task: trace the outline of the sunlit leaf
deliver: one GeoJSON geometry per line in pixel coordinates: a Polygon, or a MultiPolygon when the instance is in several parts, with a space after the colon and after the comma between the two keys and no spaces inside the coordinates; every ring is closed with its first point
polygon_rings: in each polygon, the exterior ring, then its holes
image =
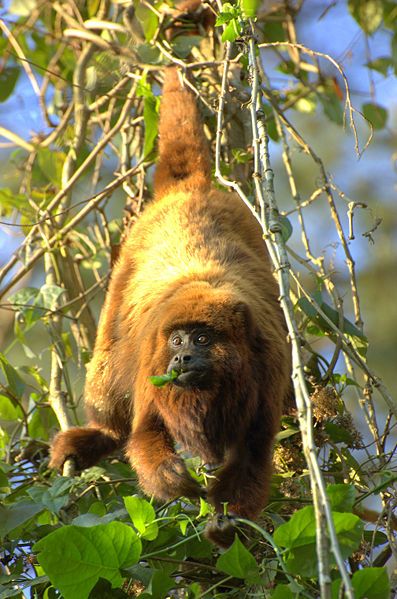
{"type": "Polygon", "coordinates": [[[356,491],[354,485],[344,484],[328,484],[327,487],[327,494],[329,498],[332,510],[339,512],[351,512],[353,508],[356,497],[356,491]]]}
{"type": "MultiPolygon", "coordinates": [[[[365,567],[364,569],[358,570],[353,574],[352,583],[355,599],[390,599],[390,584],[386,568],[382,567],[365,567]]],[[[339,599],[340,593],[341,579],[338,579],[332,583],[332,599],[339,599]]]]}
{"type": "Polygon", "coordinates": [[[236,534],[234,541],[230,548],[218,558],[216,565],[217,569],[237,578],[252,581],[259,577],[259,571],[258,566],[254,557],[244,546],[236,534]]]}
{"type": "Polygon", "coordinates": [[[381,24],[383,16],[383,4],[382,0],[348,0],[348,7],[351,14],[365,33],[372,34],[381,24]]]}
{"type": "Polygon", "coordinates": [[[0,420],[14,421],[15,422],[23,417],[23,413],[19,405],[13,402],[11,398],[1,393],[0,394],[0,420]]]}
{"type": "MultiPolygon", "coordinates": [[[[291,573],[307,577],[317,576],[316,541],[316,524],[313,506],[307,506],[294,513],[288,522],[278,527],[274,534],[274,540],[278,545],[287,549],[286,560],[286,566],[291,573]]],[[[359,546],[362,534],[363,524],[359,518],[353,514],[346,513],[332,512],[334,524],[343,558],[349,557],[359,546]]]]}
{"type": "Polygon", "coordinates": [[[119,569],[130,566],[138,561],[141,553],[141,543],[137,535],[131,527],[120,522],[112,522],[107,524],[86,528],[70,525],[58,529],[48,535],[35,544],[33,550],[38,553],[38,561],[56,588],[60,590],[65,599],[86,599],[99,578],[103,578],[111,582],[113,587],[120,586],[123,580],[119,569]]]}
{"type": "Polygon", "coordinates": [[[258,9],[260,5],[260,0],[240,0],[241,7],[242,11],[244,17],[251,18],[255,17],[258,9]]]}
{"type": "Polygon", "coordinates": [[[62,171],[66,156],[63,152],[50,150],[49,148],[40,148],[38,152],[38,164],[41,171],[47,181],[53,184],[57,187],[61,187],[62,181],[62,171]]]}
{"type": "Polygon", "coordinates": [[[140,2],[135,4],[135,15],[141,26],[147,41],[151,41],[158,27],[159,22],[158,17],[155,12],[144,5],[140,2]]]}
{"type": "Polygon", "coordinates": [[[158,130],[159,106],[159,99],[154,96],[150,86],[147,82],[145,77],[141,77],[137,91],[137,95],[144,98],[144,110],[143,112],[145,128],[144,149],[144,156],[148,157],[153,150],[158,130]]]}
{"type": "Polygon", "coordinates": [[[11,0],[8,11],[12,14],[24,17],[30,16],[35,9],[37,5],[37,0],[11,0]]]}
{"type": "Polygon", "coordinates": [[[227,42],[225,41],[233,42],[241,35],[242,29],[240,24],[237,19],[232,19],[226,26],[222,34],[222,42],[227,42]]]}
{"type": "Polygon", "coordinates": [[[156,514],[152,505],[145,499],[134,496],[130,496],[128,497],[124,497],[124,503],[132,522],[137,530],[141,533],[142,537],[153,541],[158,535],[158,524],[154,521],[156,518],[156,514]]]}
{"type": "Polygon", "coordinates": [[[0,191],[0,215],[8,215],[14,210],[31,215],[34,213],[28,202],[26,196],[20,194],[14,193],[11,189],[7,188],[2,188],[0,191]]]}

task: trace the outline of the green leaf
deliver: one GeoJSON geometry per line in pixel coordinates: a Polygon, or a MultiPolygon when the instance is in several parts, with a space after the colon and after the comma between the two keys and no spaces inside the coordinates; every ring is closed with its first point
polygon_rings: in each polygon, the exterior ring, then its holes
{"type": "Polygon", "coordinates": [[[39,293],[39,289],[31,287],[26,287],[9,296],[8,300],[11,304],[15,304],[24,306],[30,303],[32,299],[34,299],[39,293]]]}
{"type": "Polygon", "coordinates": [[[5,395],[0,393],[0,419],[8,421],[12,421],[16,422],[23,417],[23,413],[21,409],[18,404],[14,403],[11,398],[5,395]]]}
{"type": "Polygon", "coordinates": [[[265,127],[268,134],[271,139],[277,142],[279,139],[279,135],[276,124],[272,107],[268,103],[262,102],[262,109],[265,114],[265,127]]]}
{"type": "Polygon", "coordinates": [[[10,302],[17,308],[20,316],[15,323],[26,333],[36,322],[46,315],[48,310],[55,310],[58,306],[59,297],[65,292],[65,289],[56,285],[49,285],[45,284],[39,289],[27,287],[14,294],[9,298],[10,302]]]}
{"type": "Polygon", "coordinates": [[[147,590],[150,594],[145,596],[155,599],[164,599],[169,596],[168,591],[176,586],[174,579],[170,577],[166,571],[162,569],[156,569],[154,572],[149,584],[147,590]]]}
{"type": "MultiPolygon", "coordinates": [[[[277,528],[274,534],[274,540],[278,545],[287,549],[286,560],[286,566],[291,573],[307,577],[317,576],[316,541],[316,525],[313,507],[307,506],[293,514],[290,520],[277,528]]],[[[359,546],[362,534],[363,524],[359,518],[352,514],[332,512],[334,524],[343,558],[349,557],[359,546]]]]}
{"type": "Polygon", "coordinates": [[[53,585],[61,592],[65,599],[86,599],[99,578],[103,578],[111,582],[113,587],[121,586],[123,579],[120,573],[120,568],[128,567],[137,562],[141,553],[141,543],[137,535],[130,526],[119,522],[113,522],[88,528],[78,527],[73,525],[61,527],[34,544],[33,550],[38,553],[38,561],[50,579],[53,585]]]}
{"type": "Polygon", "coordinates": [[[179,375],[178,375],[177,371],[173,370],[171,372],[163,375],[159,375],[149,376],[149,379],[152,384],[157,387],[161,387],[169,383],[178,378],[179,375]]]}
{"type": "Polygon", "coordinates": [[[24,382],[21,378],[17,372],[2,353],[0,353],[0,367],[3,373],[11,391],[16,398],[21,398],[26,386],[24,382]]]}
{"type": "Polygon", "coordinates": [[[149,156],[153,149],[156,138],[157,137],[159,112],[159,100],[155,97],[149,84],[146,80],[146,75],[140,79],[137,91],[137,97],[144,97],[144,109],[143,111],[145,128],[144,151],[144,155],[145,157],[149,156]]]}
{"type": "Polygon", "coordinates": [[[135,2],[135,15],[140,24],[144,33],[146,41],[151,41],[158,27],[159,23],[158,17],[154,11],[149,9],[140,2],[139,3],[135,2]]]}
{"type": "Polygon", "coordinates": [[[4,67],[0,74],[0,102],[4,102],[11,95],[13,91],[19,76],[20,71],[18,67],[14,67],[4,67]]]}
{"type": "Polygon", "coordinates": [[[172,45],[175,54],[181,58],[187,58],[191,52],[194,47],[198,47],[202,39],[202,36],[192,35],[180,35],[173,40],[172,45]]]}
{"type": "Polygon", "coordinates": [[[241,25],[238,20],[233,18],[226,26],[222,34],[222,42],[227,42],[225,41],[233,42],[241,35],[242,29],[241,25]]]}
{"type": "Polygon", "coordinates": [[[101,0],[87,0],[87,13],[89,18],[92,18],[96,16],[99,7],[101,2],[101,0]]]}
{"type": "MultiPolygon", "coordinates": [[[[32,411],[28,421],[28,431],[30,436],[35,439],[48,440],[52,430],[56,429],[58,422],[56,417],[51,407],[49,406],[40,406],[32,411]]],[[[42,398],[40,394],[37,398],[38,400],[42,398]]],[[[31,393],[31,398],[36,394],[31,393]]]]}
{"type": "MultiPolygon", "coordinates": [[[[129,595],[126,594],[123,590],[119,589],[112,589],[112,586],[110,582],[102,578],[100,578],[91,591],[89,595],[89,599],[128,599],[129,595]]],[[[57,595],[54,599],[57,599],[57,595]]]]}
{"type": "Polygon", "coordinates": [[[361,541],[363,530],[363,523],[359,517],[354,514],[346,513],[332,512],[336,534],[337,534],[340,546],[342,557],[345,559],[349,557],[352,553],[358,549],[361,541]]]}
{"type": "Polygon", "coordinates": [[[257,10],[260,4],[260,0],[240,0],[241,7],[243,16],[247,18],[251,18],[256,17],[257,10]]]}
{"type": "Polygon", "coordinates": [[[62,184],[62,171],[66,156],[64,152],[56,151],[46,148],[40,148],[38,151],[38,165],[46,180],[54,185],[58,188],[60,188],[62,184]]]}
{"type": "Polygon", "coordinates": [[[216,568],[220,571],[235,577],[249,581],[255,581],[259,576],[259,571],[258,566],[254,557],[244,546],[236,533],[234,541],[230,548],[217,559],[216,568]]]}
{"type": "Polygon", "coordinates": [[[327,487],[327,493],[330,501],[331,507],[333,511],[342,512],[352,512],[354,503],[356,498],[356,491],[354,485],[342,484],[329,484],[327,487]]]}
{"type": "Polygon", "coordinates": [[[386,534],[379,530],[365,530],[363,534],[363,537],[365,541],[375,547],[381,545],[388,543],[388,538],[386,534]]]}
{"type": "Polygon", "coordinates": [[[276,588],[274,590],[271,595],[271,599],[295,599],[297,593],[293,593],[289,586],[285,584],[278,584],[276,588]]]}
{"type": "Polygon", "coordinates": [[[326,432],[334,443],[344,443],[349,446],[353,443],[353,437],[351,431],[344,428],[339,425],[332,422],[325,422],[324,428],[326,432]]]}
{"type": "MultiPolygon", "coordinates": [[[[307,297],[301,297],[296,304],[308,317],[324,331],[333,334],[335,333],[332,328],[324,318],[318,313],[316,308],[307,297]]],[[[314,301],[318,304],[321,310],[336,327],[340,327],[339,320],[339,312],[323,301],[321,297],[321,293],[316,293],[312,296],[314,301]]],[[[352,337],[356,337],[366,342],[366,338],[362,331],[350,321],[343,316],[342,321],[343,332],[352,337]]]]}
{"type": "Polygon", "coordinates": [[[162,62],[162,56],[159,50],[155,47],[146,42],[145,43],[137,44],[134,48],[135,52],[137,53],[139,58],[142,63],[149,64],[158,64],[162,62]]]}
{"type": "Polygon", "coordinates": [[[345,374],[333,373],[330,379],[333,383],[338,384],[345,386],[354,386],[359,387],[359,385],[357,382],[350,378],[345,374]]]}
{"type": "Polygon", "coordinates": [[[201,496],[200,498],[200,510],[198,516],[197,514],[197,518],[200,518],[205,516],[211,512],[211,507],[209,503],[205,501],[201,496]]]}
{"type": "Polygon", "coordinates": [[[268,20],[262,25],[264,38],[265,42],[277,42],[286,41],[286,30],[284,29],[282,19],[273,21],[268,20]]]}
{"type": "Polygon", "coordinates": [[[294,102],[293,108],[305,114],[312,114],[315,112],[317,105],[316,97],[313,93],[305,97],[299,98],[294,102]]]}
{"type": "Polygon", "coordinates": [[[156,518],[156,514],[152,505],[145,499],[134,496],[124,497],[124,503],[131,520],[135,527],[141,534],[144,539],[153,540],[158,536],[158,524],[154,521],[156,518]]]}
{"type": "Polygon", "coordinates": [[[323,108],[325,114],[329,119],[331,121],[339,125],[343,125],[344,120],[343,115],[343,110],[342,105],[340,100],[334,92],[330,91],[325,91],[327,92],[319,93],[319,98],[323,108]]]}
{"type": "Polygon", "coordinates": [[[31,502],[24,502],[20,502],[8,507],[0,505],[0,537],[7,535],[13,530],[24,524],[44,509],[43,507],[31,502]]]}
{"type": "Polygon", "coordinates": [[[315,534],[316,528],[313,509],[312,506],[308,506],[299,510],[292,515],[289,521],[283,524],[276,529],[274,533],[274,539],[277,544],[288,549],[292,549],[299,546],[302,546],[315,539],[315,534]]]}
{"type": "Polygon", "coordinates": [[[352,578],[352,584],[355,594],[356,599],[388,599],[390,596],[390,584],[386,568],[382,567],[367,567],[363,569],[355,572],[352,578]]]}
{"type": "Polygon", "coordinates": [[[56,285],[52,285],[44,284],[40,289],[39,293],[36,299],[35,304],[40,307],[53,311],[58,307],[58,302],[59,298],[65,291],[65,289],[61,287],[56,285]]]}
{"type": "Polygon", "coordinates": [[[53,513],[58,513],[69,501],[69,490],[74,484],[74,480],[66,477],[60,477],[56,479],[51,487],[36,484],[28,490],[28,495],[32,498],[34,502],[44,507],[53,513]]]}
{"type": "Polygon", "coordinates": [[[229,3],[224,3],[222,7],[222,11],[218,16],[215,23],[215,26],[220,26],[228,23],[239,15],[239,11],[237,7],[229,3]]]}
{"type": "Polygon", "coordinates": [[[17,210],[24,214],[32,215],[32,210],[28,203],[27,198],[23,195],[14,193],[10,188],[2,188],[0,191],[0,215],[7,215],[11,214],[13,210],[17,210]]]}
{"type": "Polygon", "coordinates": [[[386,109],[381,106],[377,104],[371,103],[367,103],[362,106],[362,111],[364,116],[372,125],[374,129],[378,130],[383,129],[386,125],[388,117],[388,113],[386,109]]]}
{"type": "Polygon", "coordinates": [[[385,77],[387,77],[391,68],[393,69],[394,63],[391,57],[380,57],[376,59],[367,63],[366,66],[370,69],[374,70],[380,73],[385,77]]]}
{"type": "Polygon", "coordinates": [[[295,435],[299,433],[300,432],[298,428],[289,427],[285,429],[280,431],[276,436],[276,441],[279,442],[285,439],[295,435]]]}
{"type": "Polygon", "coordinates": [[[348,7],[351,14],[365,33],[372,34],[381,24],[383,16],[383,4],[382,0],[348,0],[348,7]]]}

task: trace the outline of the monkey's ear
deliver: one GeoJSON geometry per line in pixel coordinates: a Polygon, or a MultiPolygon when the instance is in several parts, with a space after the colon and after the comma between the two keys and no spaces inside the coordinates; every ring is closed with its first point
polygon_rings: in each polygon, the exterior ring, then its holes
{"type": "Polygon", "coordinates": [[[255,319],[251,309],[245,302],[237,302],[234,307],[234,312],[235,316],[245,328],[248,340],[251,347],[255,352],[263,351],[265,346],[265,340],[261,331],[255,319]]]}

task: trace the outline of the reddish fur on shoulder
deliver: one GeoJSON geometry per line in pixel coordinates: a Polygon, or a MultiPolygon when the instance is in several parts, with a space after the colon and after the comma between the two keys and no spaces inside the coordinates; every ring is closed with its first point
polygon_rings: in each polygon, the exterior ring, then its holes
{"type": "MultiPolygon", "coordinates": [[[[167,68],[165,76],[160,117],[159,159],[155,179],[155,199],[147,208],[125,241],[114,269],[100,320],[94,354],[88,372],[85,396],[89,427],[60,433],[53,442],[52,465],[58,466],[72,454],[81,466],[89,465],[118,446],[123,446],[127,457],[136,470],[143,491],[162,499],[171,499],[181,495],[197,497],[204,492],[189,475],[182,460],[175,452],[175,443],[179,444],[207,462],[221,465],[208,489],[208,497],[219,513],[223,513],[223,503],[227,502],[231,513],[250,518],[256,517],[266,503],[269,489],[273,438],[278,430],[283,402],[290,387],[290,352],[286,339],[286,329],[278,301],[278,289],[272,274],[260,227],[249,210],[236,195],[218,190],[211,185],[209,152],[193,95],[181,84],[176,68],[167,68]],[[204,388],[185,388],[172,383],[159,388],[152,385],[148,376],[164,374],[170,362],[169,334],[173,329],[199,325],[206,325],[216,332],[216,340],[210,352],[211,368],[204,388]]],[[[220,530],[207,533],[219,544],[220,530]]]]}

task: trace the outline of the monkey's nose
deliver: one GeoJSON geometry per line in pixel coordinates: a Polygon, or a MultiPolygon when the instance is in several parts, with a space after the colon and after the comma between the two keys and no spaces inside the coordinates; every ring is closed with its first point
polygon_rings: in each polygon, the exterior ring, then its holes
{"type": "Polygon", "coordinates": [[[187,354],[177,354],[174,358],[174,362],[178,364],[185,364],[191,360],[191,355],[187,354]]]}

